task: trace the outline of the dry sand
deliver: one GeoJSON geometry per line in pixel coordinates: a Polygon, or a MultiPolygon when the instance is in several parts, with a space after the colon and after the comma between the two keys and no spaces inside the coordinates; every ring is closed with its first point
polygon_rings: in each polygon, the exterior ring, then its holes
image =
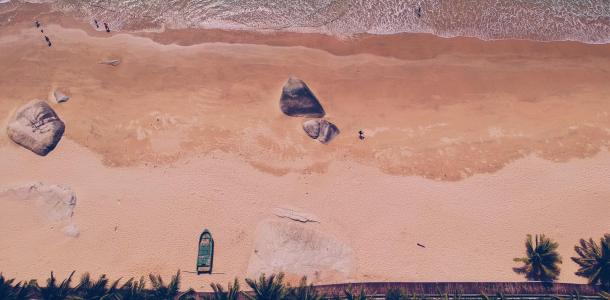
{"type": "Polygon", "coordinates": [[[66,124],[66,134],[56,149],[46,157],[38,157],[0,135],[0,190],[34,181],[69,186],[78,197],[73,223],[81,229],[79,238],[63,236],[60,225],[44,220],[30,204],[9,199],[0,199],[0,270],[11,277],[44,277],[51,269],[63,275],[74,269],[118,277],[194,269],[197,235],[206,227],[213,232],[216,242],[215,276],[185,275],[185,285],[203,290],[211,280],[223,282],[247,272],[256,226],[265,219],[279,219],[272,213],[276,207],[295,207],[318,217],[321,222],[306,224],[351,246],[355,259],[349,275],[320,278],[321,282],[368,281],[502,281],[523,280],[511,271],[527,233],[545,233],[559,241],[564,263],[560,281],[585,282],[573,274],[577,266],[568,259],[578,238],[599,237],[610,230],[610,152],[610,45],[513,41],[484,42],[467,38],[445,39],[425,35],[367,36],[344,39],[305,34],[262,34],[242,32],[194,31],[106,35],[62,15],[44,13],[44,7],[28,6],[22,12],[0,11],[0,119],[7,119],[16,108],[34,98],[47,98],[56,87],[69,91],[70,101],[52,105],[66,124]],[[304,79],[322,102],[330,120],[343,132],[327,146],[308,138],[301,128],[302,119],[282,116],[278,103],[282,85],[290,74],[304,79]],[[36,15],[54,44],[50,49],[31,22],[36,15]],[[122,60],[116,68],[98,63],[109,58],[122,60]],[[363,142],[356,137],[361,128],[367,137],[363,142]]]}

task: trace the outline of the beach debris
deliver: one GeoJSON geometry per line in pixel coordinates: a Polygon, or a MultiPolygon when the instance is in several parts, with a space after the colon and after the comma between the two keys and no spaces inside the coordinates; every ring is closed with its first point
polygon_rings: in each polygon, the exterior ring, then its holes
{"type": "Polygon", "coordinates": [[[417,243],[417,246],[424,248],[427,248],[425,246],[419,243],[417,243]]]}
{"type": "Polygon", "coordinates": [[[283,272],[289,274],[298,274],[323,281],[331,279],[346,279],[352,271],[354,260],[353,250],[345,243],[330,234],[320,231],[309,225],[296,222],[285,222],[278,220],[264,220],[256,227],[254,242],[246,274],[250,276],[257,276],[261,273],[269,274],[283,272]]]}
{"type": "Polygon", "coordinates": [[[104,64],[114,66],[118,66],[121,62],[120,60],[116,59],[112,60],[104,60],[100,62],[100,64],[104,64]]]}
{"type": "Polygon", "coordinates": [[[64,186],[52,184],[47,184],[39,182],[34,182],[0,191],[0,198],[6,198],[23,201],[31,201],[35,203],[35,207],[41,208],[41,212],[49,221],[58,222],[68,220],[72,218],[76,204],[76,196],[70,188],[64,186]]]}
{"type": "Polygon", "coordinates": [[[59,142],[65,130],[65,124],[60,119],[53,109],[44,101],[40,100],[32,100],[18,109],[9,122],[7,128],[7,133],[11,140],[29,150],[41,156],[45,156],[54,149],[59,142]]]}
{"type": "Polygon", "coordinates": [[[337,126],[331,123],[324,119],[314,119],[303,122],[303,127],[304,131],[313,139],[315,139],[324,144],[328,143],[336,136],[340,133],[340,131],[337,126]]]}
{"type": "Polygon", "coordinates": [[[66,94],[59,90],[55,90],[53,93],[55,101],[58,103],[62,103],[67,101],[71,98],[70,97],[66,95],[66,94]]]}
{"type": "Polygon", "coordinates": [[[318,218],[314,215],[297,211],[289,208],[276,208],[274,209],[273,210],[273,214],[281,218],[287,218],[291,220],[303,223],[312,222],[319,222],[318,218]]]}
{"type": "Polygon", "coordinates": [[[361,130],[358,131],[359,137],[360,140],[364,140],[365,139],[364,132],[361,130]]]}
{"type": "Polygon", "coordinates": [[[309,88],[303,81],[295,77],[290,77],[283,87],[280,102],[281,111],[288,116],[296,116],[320,118],[324,116],[325,112],[322,106],[311,90],[309,88]]]}

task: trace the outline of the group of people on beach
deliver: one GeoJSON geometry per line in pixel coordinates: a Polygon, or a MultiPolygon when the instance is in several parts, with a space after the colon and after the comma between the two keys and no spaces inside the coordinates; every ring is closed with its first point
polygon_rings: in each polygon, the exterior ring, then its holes
{"type": "MultiPolygon", "coordinates": [[[[44,34],[44,29],[40,27],[42,27],[41,23],[37,20],[36,19],[35,24],[36,28],[40,29],[40,32],[44,34]]],[[[51,48],[52,44],[49,37],[46,35],[44,35],[44,38],[48,45],[49,48],[50,46],[51,48]]]]}
{"type": "MultiPolygon", "coordinates": [[[[44,29],[42,28],[42,24],[37,20],[35,20],[34,24],[36,28],[40,29],[40,32],[44,34],[44,29]]],[[[47,43],[48,47],[50,47],[53,45],[52,44],[49,37],[46,35],[44,35],[44,38],[47,43]]],[[[109,33],[111,32],[109,25],[105,22],[103,22],[103,26],[105,27],[105,31],[109,33]]],[[[94,18],[94,23],[97,29],[98,28],[101,27],[100,26],[97,20],[95,19],[94,18]]]]}
{"type": "MultiPolygon", "coordinates": [[[[109,26],[108,23],[104,22],[103,21],[103,25],[104,27],[106,32],[110,33],[110,31],[111,31],[109,26]]],[[[100,26],[98,21],[95,19],[94,18],[94,23],[97,29],[98,27],[98,30],[100,26]]]]}

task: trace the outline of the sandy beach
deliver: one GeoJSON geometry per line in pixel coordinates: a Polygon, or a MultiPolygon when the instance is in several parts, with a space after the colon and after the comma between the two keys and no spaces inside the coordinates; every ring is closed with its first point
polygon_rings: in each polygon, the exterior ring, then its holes
{"type": "MultiPolygon", "coordinates": [[[[67,186],[76,193],[77,203],[72,220],[52,223],[41,214],[39,207],[5,196],[0,198],[0,271],[14,278],[44,278],[52,270],[62,275],[74,270],[125,278],[155,272],[168,276],[178,270],[194,270],[198,236],[204,228],[210,229],[216,241],[215,274],[202,276],[184,272],[184,285],[206,291],[210,282],[224,282],[260,272],[255,244],[262,223],[292,224],[318,232],[344,249],[341,269],[332,264],[303,269],[317,283],[357,281],[519,281],[524,279],[512,271],[514,257],[521,256],[525,234],[544,233],[558,241],[563,260],[560,282],[587,282],[573,274],[578,267],[569,259],[579,238],[600,237],[609,231],[610,193],[610,45],[592,45],[573,42],[483,41],[471,38],[445,39],[423,34],[369,35],[342,38],[313,34],[204,30],[168,30],[164,32],[105,33],[62,14],[47,12],[45,6],[30,5],[18,12],[0,9],[0,118],[3,129],[15,109],[33,99],[49,99],[56,87],[69,92],[70,101],[59,104],[48,101],[67,126],[58,148],[43,158],[13,143],[4,133],[0,137],[0,191],[33,182],[67,186]],[[284,116],[278,106],[281,89],[289,76],[298,76],[310,86],[341,133],[327,146],[309,138],[301,127],[304,119],[284,116]],[[289,208],[317,216],[318,222],[303,224],[274,215],[276,208],[289,208]],[[31,21],[39,19],[54,45],[49,48],[31,21]],[[62,228],[70,222],[81,230],[77,238],[64,235],[62,228]],[[122,61],[113,67],[98,62],[111,59],[122,61]],[[365,140],[358,139],[358,130],[365,132],[365,140]]],[[[263,270],[285,270],[292,279],[301,275],[296,269],[278,263],[263,270]]]]}

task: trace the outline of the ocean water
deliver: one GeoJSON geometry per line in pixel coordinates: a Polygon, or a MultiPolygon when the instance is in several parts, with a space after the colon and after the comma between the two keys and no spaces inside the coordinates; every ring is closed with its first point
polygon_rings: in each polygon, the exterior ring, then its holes
{"type": "Polygon", "coordinates": [[[466,36],[484,39],[527,39],[545,41],[568,40],[589,43],[610,43],[610,0],[55,0],[54,4],[56,8],[74,13],[83,18],[100,20],[111,23],[114,28],[135,29],[196,27],[271,31],[276,30],[324,33],[347,36],[360,33],[389,34],[405,32],[430,33],[443,37],[466,36]],[[421,17],[417,16],[417,9],[421,7],[421,17]]]}

